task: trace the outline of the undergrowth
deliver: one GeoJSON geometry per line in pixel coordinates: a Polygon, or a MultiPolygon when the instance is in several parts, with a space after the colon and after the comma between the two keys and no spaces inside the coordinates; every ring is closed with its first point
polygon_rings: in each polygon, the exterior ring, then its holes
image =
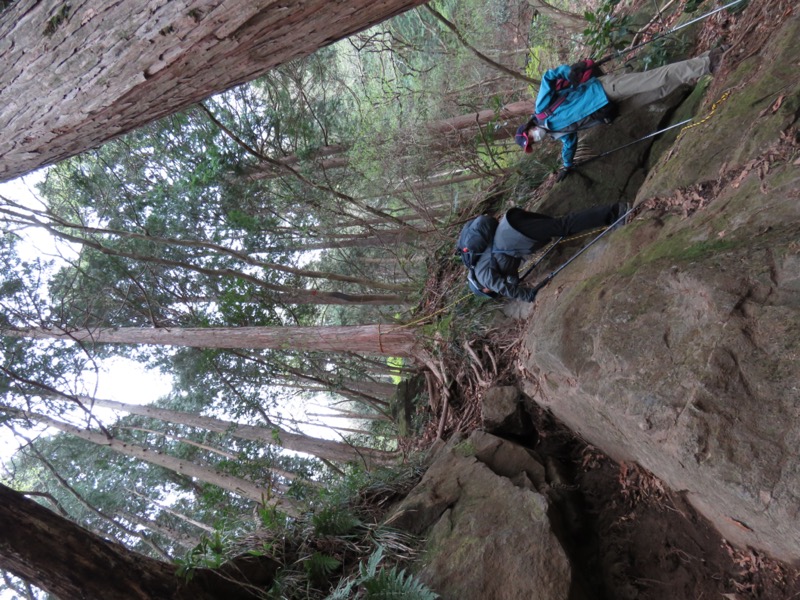
{"type": "Polygon", "coordinates": [[[217,567],[242,554],[276,560],[280,566],[270,588],[260,591],[263,600],[341,600],[357,598],[411,600],[430,600],[439,597],[406,570],[417,555],[421,540],[405,532],[385,527],[380,523],[393,503],[404,497],[423,473],[417,465],[407,465],[400,468],[384,469],[369,473],[353,468],[343,475],[326,482],[311,503],[308,512],[298,518],[290,518],[273,508],[263,508],[258,511],[259,524],[256,530],[243,539],[223,531],[204,536],[198,545],[178,561],[180,576],[190,580],[197,569],[217,567]]]}

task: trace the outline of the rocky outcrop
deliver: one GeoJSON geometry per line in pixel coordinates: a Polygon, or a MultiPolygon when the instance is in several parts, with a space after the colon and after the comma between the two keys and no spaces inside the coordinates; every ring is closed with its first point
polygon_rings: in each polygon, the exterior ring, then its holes
{"type": "Polygon", "coordinates": [[[470,600],[536,598],[542,600],[567,599],[570,593],[571,571],[569,560],[555,534],[548,515],[551,511],[546,495],[545,468],[523,447],[477,430],[468,439],[454,438],[440,450],[420,483],[386,520],[388,525],[419,534],[426,534],[427,541],[419,577],[446,600],[470,600]]]}
{"type": "Polygon", "coordinates": [[[618,460],[635,461],[678,490],[731,542],[752,546],[783,560],[800,560],[800,462],[797,458],[800,435],[800,191],[798,120],[800,113],[800,84],[791,65],[797,65],[800,15],[791,16],[764,47],[713,82],[699,111],[712,117],[687,131],[657,158],[635,199],[645,209],[636,221],[611,235],[570,266],[540,294],[526,335],[528,393],[588,441],[618,460]]]}
{"type": "Polygon", "coordinates": [[[532,421],[524,406],[520,392],[515,386],[495,386],[486,390],[481,401],[481,419],[484,430],[506,437],[511,436],[515,438],[524,436],[530,444],[534,440],[535,433],[532,421]]]}

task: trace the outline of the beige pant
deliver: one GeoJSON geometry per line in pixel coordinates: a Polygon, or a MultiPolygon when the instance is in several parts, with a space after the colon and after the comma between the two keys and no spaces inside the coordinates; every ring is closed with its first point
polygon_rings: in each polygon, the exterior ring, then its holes
{"type": "Polygon", "coordinates": [[[627,73],[613,73],[598,77],[609,100],[619,103],[626,100],[626,107],[637,108],[664,98],[680,86],[686,84],[694,84],[698,78],[710,72],[710,65],[709,52],[698,57],[664,66],[650,71],[627,73]]]}

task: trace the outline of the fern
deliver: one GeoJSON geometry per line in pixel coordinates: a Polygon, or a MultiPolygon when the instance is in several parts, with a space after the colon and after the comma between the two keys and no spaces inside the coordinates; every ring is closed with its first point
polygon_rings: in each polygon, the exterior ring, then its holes
{"type": "Polygon", "coordinates": [[[361,524],[360,520],[345,509],[336,507],[325,507],[313,516],[312,521],[315,531],[318,535],[343,536],[351,532],[361,524]]]}
{"type": "Polygon", "coordinates": [[[377,549],[366,562],[362,561],[359,566],[358,576],[349,578],[340,582],[339,586],[324,600],[350,600],[353,588],[361,587],[366,593],[365,599],[373,600],[435,600],[440,597],[411,574],[406,575],[404,570],[398,571],[396,566],[388,569],[377,570],[383,557],[383,548],[379,545],[377,549]]]}
{"type": "Polygon", "coordinates": [[[359,569],[362,580],[365,579],[374,577],[377,571],[379,564],[383,558],[384,550],[383,546],[378,546],[377,548],[369,558],[365,566],[363,562],[360,565],[359,569]]]}
{"type": "Polygon", "coordinates": [[[410,574],[406,575],[404,570],[398,571],[396,566],[389,569],[383,569],[372,578],[361,583],[367,593],[366,598],[373,600],[435,600],[439,596],[410,574]]]}
{"type": "Polygon", "coordinates": [[[304,562],[304,567],[308,575],[310,580],[316,584],[323,582],[337,569],[342,565],[341,561],[329,555],[319,552],[315,552],[311,557],[304,562]]]}

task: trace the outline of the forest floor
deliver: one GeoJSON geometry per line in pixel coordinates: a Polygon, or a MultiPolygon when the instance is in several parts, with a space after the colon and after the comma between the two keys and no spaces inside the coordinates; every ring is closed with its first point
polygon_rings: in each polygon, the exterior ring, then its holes
{"type": "MultiPolygon", "coordinates": [[[[587,589],[594,590],[597,598],[619,600],[743,599],[782,600],[800,599],[800,568],[775,561],[752,549],[733,548],[707,521],[694,510],[681,493],[668,489],[660,480],[634,463],[617,463],[554,420],[550,414],[529,401],[528,407],[537,429],[537,440],[530,444],[541,455],[557,460],[564,470],[569,486],[568,511],[575,513],[566,543],[577,571],[585,575],[587,589]]],[[[428,425],[415,447],[424,448],[438,437],[448,437],[457,431],[466,433],[480,426],[480,397],[490,385],[517,385],[517,349],[524,322],[515,326],[504,323],[481,333],[479,337],[441,354],[441,371],[450,373],[451,393],[439,391],[429,382],[432,401],[427,409],[428,425]]],[[[721,72],[757,53],[793,9],[794,0],[751,0],[748,17],[723,14],[706,22],[698,36],[697,54],[721,42],[731,45],[721,72]]],[[[451,263],[430,278],[427,292],[428,308],[441,303],[463,279],[463,269],[451,263]]],[[[673,23],[659,21],[659,25],[668,29],[673,23]]],[[[697,14],[714,7],[702,5],[697,14]]]]}

